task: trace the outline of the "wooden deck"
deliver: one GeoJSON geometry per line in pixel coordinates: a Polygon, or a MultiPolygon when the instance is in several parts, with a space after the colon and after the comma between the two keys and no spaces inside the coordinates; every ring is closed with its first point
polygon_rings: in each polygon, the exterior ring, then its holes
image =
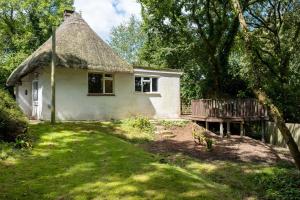
{"type": "Polygon", "coordinates": [[[196,121],[202,121],[206,122],[206,128],[209,129],[209,122],[220,122],[220,134],[224,135],[223,134],[223,122],[227,123],[227,134],[230,134],[230,123],[240,123],[241,135],[245,134],[244,133],[244,129],[243,124],[247,121],[249,122],[254,121],[258,121],[265,122],[268,118],[267,112],[263,105],[262,105],[255,99],[237,99],[225,100],[203,99],[193,100],[191,103],[191,114],[182,116],[184,118],[196,121]]]}
{"type": "Polygon", "coordinates": [[[197,100],[193,100],[191,104],[191,113],[188,117],[192,119],[196,119],[204,121],[216,122],[229,121],[252,121],[265,120],[268,116],[265,108],[255,99],[240,99],[224,100],[202,99],[197,100]]]}

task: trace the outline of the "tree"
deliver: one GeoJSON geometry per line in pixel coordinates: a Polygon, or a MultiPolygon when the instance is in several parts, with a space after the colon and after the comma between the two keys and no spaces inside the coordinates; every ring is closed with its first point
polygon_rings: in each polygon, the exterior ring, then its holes
{"type": "MultiPolygon", "coordinates": [[[[248,7],[245,13],[245,19],[251,31],[251,36],[253,39],[255,57],[260,64],[260,87],[262,87],[278,106],[283,113],[285,120],[291,122],[295,122],[300,121],[300,106],[298,102],[300,101],[300,88],[299,76],[300,70],[300,65],[297,61],[297,55],[299,55],[299,44],[300,40],[298,36],[299,32],[299,12],[293,1],[260,1],[248,7]]],[[[244,51],[241,38],[240,36],[236,42],[240,47],[240,58],[239,67],[241,72],[240,75],[245,80],[249,79],[250,77],[244,73],[246,69],[250,69],[249,65],[243,65],[244,57],[244,51]]],[[[237,48],[232,52],[236,53],[237,48]]],[[[253,83],[254,81],[249,81],[253,83]]]]}
{"type": "MultiPolygon", "coordinates": [[[[250,15],[264,24],[262,31],[267,31],[263,29],[268,29],[267,32],[259,32],[263,35],[268,35],[268,30],[275,36],[275,40],[270,37],[266,37],[268,49],[264,49],[264,45],[256,40],[255,36],[257,32],[253,29],[250,33],[249,27],[244,16],[244,13],[240,4],[239,0],[231,0],[233,9],[238,17],[243,34],[243,38],[245,46],[245,51],[249,58],[250,62],[250,79],[249,79],[251,86],[259,101],[267,107],[270,115],[281,132],[286,142],[298,168],[300,171],[300,152],[298,147],[285,123],[282,112],[276,104],[267,94],[264,86],[269,84],[272,85],[272,80],[264,77],[265,71],[272,73],[274,78],[284,82],[276,83],[281,85],[287,83],[288,75],[288,64],[294,51],[297,47],[297,45],[288,44],[288,48],[284,48],[283,52],[279,49],[284,47],[280,45],[284,41],[288,42],[290,40],[296,43],[299,38],[300,24],[296,21],[295,27],[289,25],[292,23],[293,17],[295,13],[298,15],[299,7],[298,1],[289,0],[280,2],[271,0],[267,1],[267,7],[260,6],[261,9],[256,11],[260,11],[259,15],[253,15],[250,10],[250,15]],[[269,60],[276,66],[268,66],[270,63],[264,63],[270,56],[264,57],[260,54],[263,50],[267,54],[271,54],[271,59],[277,58],[278,60],[269,60]],[[291,34],[287,35],[285,29],[294,29],[292,36],[291,34]],[[272,55],[272,49],[272,47],[277,55],[275,56],[272,55]],[[285,22],[288,27],[284,27],[285,22]],[[263,17],[256,17],[258,16],[265,16],[263,17]],[[283,9],[280,5],[284,6],[283,9]]],[[[280,92],[285,92],[281,90],[280,92]]],[[[280,87],[278,88],[285,89],[280,87]]]]}
{"type": "Polygon", "coordinates": [[[43,0],[39,1],[29,0],[12,0],[8,1],[4,0],[0,0],[0,75],[0,87],[5,87],[5,83],[8,76],[22,61],[50,37],[52,25],[57,25],[63,20],[63,11],[66,9],[73,9],[73,0],[43,0]]]}
{"type": "MultiPolygon", "coordinates": [[[[158,0],[140,0],[142,7],[142,11],[145,29],[149,40],[143,48],[142,58],[152,64],[174,68],[180,68],[184,70],[185,74],[183,78],[183,94],[186,99],[204,97],[221,97],[236,96],[240,90],[246,90],[246,84],[240,79],[235,79],[228,71],[229,66],[228,61],[230,52],[234,43],[234,39],[238,32],[239,23],[237,18],[232,11],[229,1],[207,0],[200,1],[188,0],[170,0],[162,2],[158,0]],[[233,86],[240,86],[237,88],[233,86]]],[[[247,0],[244,4],[247,5],[247,0]]]]}
{"type": "Polygon", "coordinates": [[[146,35],[145,34],[142,30],[141,23],[135,16],[131,16],[130,20],[119,25],[120,26],[114,27],[111,31],[111,40],[109,41],[109,45],[123,58],[132,64],[137,64],[141,62],[139,58],[139,54],[140,50],[144,43],[146,39],[146,35]]]}

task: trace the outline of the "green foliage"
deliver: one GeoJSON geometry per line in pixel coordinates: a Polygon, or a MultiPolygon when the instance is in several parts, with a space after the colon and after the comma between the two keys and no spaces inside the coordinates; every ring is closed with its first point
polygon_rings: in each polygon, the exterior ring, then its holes
{"type": "Polygon", "coordinates": [[[0,61],[0,88],[4,88],[6,84],[6,81],[9,76],[14,69],[19,65],[22,60],[26,59],[27,56],[29,56],[25,53],[21,52],[16,52],[18,53],[5,53],[1,55],[0,53],[0,56],[1,60],[0,61]]]}
{"type": "MultiPolygon", "coordinates": [[[[27,151],[17,151],[10,153],[8,159],[0,160],[0,173],[0,182],[1,188],[0,199],[106,199],[187,199],[191,200],[206,199],[226,200],[239,199],[265,199],[266,193],[265,188],[275,191],[279,190],[283,194],[288,194],[280,188],[275,187],[276,182],[260,181],[260,185],[257,178],[265,173],[269,180],[275,181],[276,170],[285,171],[279,182],[289,182],[294,190],[300,177],[294,173],[296,169],[279,166],[268,166],[252,163],[213,161],[202,161],[181,155],[169,153],[164,164],[160,163],[164,156],[152,154],[140,147],[115,136],[119,124],[105,123],[96,123],[62,123],[55,126],[46,123],[30,126],[29,132],[36,137],[33,150],[27,151]]],[[[290,199],[295,199],[300,196],[294,192],[290,199]]],[[[8,147],[13,148],[13,146],[8,144],[3,149],[8,153],[8,147]]],[[[0,142],[0,154],[2,144],[0,142]]],[[[283,188],[289,189],[283,185],[283,188]]]]}
{"type": "Polygon", "coordinates": [[[142,116],[137,116],[137,117],[126,119],[128,120],[124,120],[124,124],[125,123],[134,128],[136,128],[142,131],[152,133],[154,130],[155,129],[153,124],[150,122],[149,118],[142,116]]]}
{"type": "Polygon", "coordinates": [[[10,141],[14,141],[17,137],[17,136],[26,132],[28,124],[26,117],[24,115],[17,105],[14,99],[10,97],[10,95],[5,91],[1,89],[0,90],[0,97],[1,95],[0,102],[0,139],[10,141]]]}
{"type": "Polygon", "coordinates": [[[229,67],[228,58],[238,31],[239,24],[232,11],[230,3],[227,1],[207,0],[203,1],[185,0],[171,0],[162,2],[158,0],[140,0],[142,6],[144,25],[144,29],[148,36],[148,40],[142,49],[141,57],[152,65],[171,68],[178,68],[183,70],[184,74],[182,78],[182,97],[185,104],[192,99],[212,97],[235,97],[241,91],[247,90],[247,86],[244,81],[237,77],[232,76],[229,72],[229,67]]]}
{"type": "Polygon", "coordinates": [[[202,128],[198,130],[193,130],[192,134],[194,139],[198,140],[199,145],[200,144],[204,144],[205,142],[206,137],[205,134],[206,130],[203,128],[202,128]]]}
{"type": "Polygon", "coordinates": [[[0,87],[4,87],[6,80],[11,72],[28,56],[49,38],[52,30],[52,26],[56,26],[60,24],[63,18],[63,11],[66,9],[73,9],[73,0],[42,0],[38,1],[28,0],[12,0],[8,1],[4,0],[0,0],[0,87]]]}
{"type": "Polygon", "coordinates": [[[245,14],[247,23],[251,30],[250,35],[252,39],[255,64],[260,67],[253,68],[253,63],[245,53],[246,53],[243,41],[241,37],[237,37],[233,50],[230,57],[231,67],[231,72],[246,81],[250,87],[260,88],[267,93],[274,103],[282,112],[285,120],[288,122],[300,122],[300,114],[300,83],[299,79],[300,73],[299,55],[300,51],[300,36],[299,34],[300,30],[299,19],[300,15],[299,2],[292,0],[288,0],[278,1],[273,0],[269,1],[258,1],[247,8],[245,14]]]}
{"type": "Polygon", "coordinates": [[[213,140],[207,136],[206,135],[206,129],[205,129],[201,127],[202,128],[196,129],[198,130],[193,130],[192,135],[196,143],[197,140],[198,144],[205,145],[207,150],[210,151],[214,150],[213,149],[213,140]]]}
{"type": "Polygon", "coordinates": [[[261,173],[254,178],[256,183],[260,186],[263,188],[261,189],[265,191],[265,192],[262,197],[263,199],[276,200],[295,200],[300,198],[300,174],[298,173],[289,173],[285,170],[275,170],[270,173],[270,172],[261,173]]]}
{"type": "Polygon", "coordinates": [[[160,124],[165,127],[169,129],[169,128],[178,127],[184,127],[188,122],[189,121],[177,120],[160,120],[159,123],[160,124]]]}
{"type": "Polygon", "coordinates": [[[22,135],[18,135],[16,138],[15,144],[15,148],[22,149],[31,149],[32,147],[32,141],[31,137],[27,134],[20,134],[22,135]]]}
{"type": "Polygon", "coordinates": [[[213,149],[213,140],[210,138],[205,138],[206,146],[206,147],[208,151],[212,151],[213,149]]]}
{"type": "Polygon", "coordinates": [[[0,160],[5,160],[9,158],[9,157],[14,155],[13,148],[13,144],[11,143],[4,142],[0,141],[0,160]]]}
{"type": "Polygon", "coordinates": [[[128,62],[132,64],[140,64],[139,56],[140,50],[144,43],[146,39],[146,36],[141,27],[141,23],[135,16],[131,16],[130,20],[127,22],[125,22],[116,27],[113,27],[111,31],[111,40],[109,41],[109,45],[124,59],[128,62]]]}

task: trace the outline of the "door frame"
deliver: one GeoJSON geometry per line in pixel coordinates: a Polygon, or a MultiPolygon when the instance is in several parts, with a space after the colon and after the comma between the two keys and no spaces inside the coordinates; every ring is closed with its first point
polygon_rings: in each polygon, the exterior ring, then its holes
{"type": "Polygon", "coordinates": [[[31,91],[32,95],[31,93],[32,97],[32,119],[38,120],[39,118],[39,84],[38,80],[34,79],[36,80],[32,80],[32,85],[31,83],[32,89],[31,91]],[[36,87],[37,93],[37,100],[33,100],[35,99],[34,96],[35,89],[34,86],[35,82],[37,85],[37,89],[36,87]],[[37,113],[34,113],[35,112],[37,113]]]}

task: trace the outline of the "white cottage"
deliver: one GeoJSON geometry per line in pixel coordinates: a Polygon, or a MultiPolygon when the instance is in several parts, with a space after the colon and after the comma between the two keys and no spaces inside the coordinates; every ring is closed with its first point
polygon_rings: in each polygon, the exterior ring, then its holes
{"type": "MultiPolygon", "coordinates": [[[[133,116],[142,115],[154,118],[178,118],[180,115],[180,80],[181,72],[173,70],[157,70],[141,68],[134,68],[119,57],[113,51],[89,26],[78,13],[65,12],[65,19],[56,32],[56,100],[56,118],[61,121],[72,120],[102,120],[121,119],[133,116]]],[[[52,43],[50,38],[18,67],[10,76],[7,82],[7,86],[14,86],[17,102],[26,115],[31,119],[46,120],[50,120],[51,110],[51,91],[50,80],[51,70],[50,66],[52,53],[51,48],[52,43]]]]}

